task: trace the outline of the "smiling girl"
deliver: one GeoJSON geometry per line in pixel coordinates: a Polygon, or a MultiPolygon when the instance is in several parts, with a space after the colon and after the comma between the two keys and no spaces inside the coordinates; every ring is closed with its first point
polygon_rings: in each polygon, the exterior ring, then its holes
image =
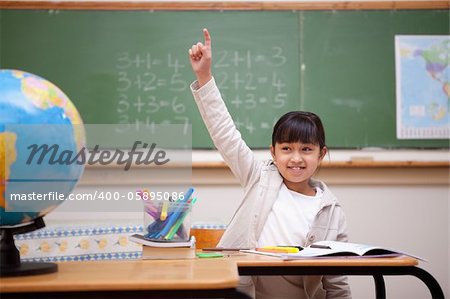
{"type": "MultiPolygon", "coordinates": [[[[189,49],[190,62],[197,79],[190,87],[205,124],[216,147],[244,189],[244,197],[227,228],[219,244],[222,247],[254,248],[268,245],[307,246],[316,241],[327,240],[347,241],[346,223],[343,211],[336,198],[324,183],[312,178],[327,152],[324,130],[320,118],[312,112],[290,112],[282,116],[274,126],[270,151],[273,159],[263,162],[256,159],[252,151],[243,140],[226,108],[211,72],[211,38],[208,31],[203,29],[205,44],[199,42],[189,49]]],[[[351,298],[350,290],[345,276],[257,276],[241,278],[240,290],[256,298],[351,298]]]]}

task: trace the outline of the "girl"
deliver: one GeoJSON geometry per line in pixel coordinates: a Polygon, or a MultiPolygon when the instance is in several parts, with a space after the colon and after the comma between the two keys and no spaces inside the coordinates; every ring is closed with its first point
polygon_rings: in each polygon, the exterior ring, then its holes
{"type": "MultiPolygon", "coordinates": [[[[244,189],[245,195],[221,240],[219,246],[227,247],[252,248],[268,245],[300,245],[307,246],[313,242],[321,240],[347,241],[345,216],[337,200],[324,183],[311,179],[327,151],[323,126],[318,116],[307,112],[290,112],[281,117],[274,127],[270,149],[272,160],[265,162],[257,161],[253,153],[243,140],[225,106],[211,72],[211,39],[208,31],[203,29],[205,43],[196,43],[189,51],[191,65],[197,79],[190,87],[204,122],[216,147],[244,189]]],[[[346,276],[259,276],[257,277],[241,277],[241,290],[256,298],[351,298],[346,276]]]]}

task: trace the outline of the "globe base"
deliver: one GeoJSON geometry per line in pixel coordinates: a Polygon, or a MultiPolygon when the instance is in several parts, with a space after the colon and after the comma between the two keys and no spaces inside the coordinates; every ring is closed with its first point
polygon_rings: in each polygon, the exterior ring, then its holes
{"type": "Polygon", "coordinates": [[[18,267],[5,267],[2,265],[0,269],[0,277],[24,276],[31,275],[35,275],[53,273],[58,271],[57,264],[53,263],[39,262],[21,262],[18,267]]]}
{"type": "Polygon", "coordinates": [[[32,222],[26,225],[13,227],[0,227],[1,234],[0,245],[0,277],[33,275],[57,272],[57,265],[53,263],[35,262],[21,262],[19,252],[15,245],[13,235],[28,232],[45,227],[45,224],[41,216],[32,222]]]}

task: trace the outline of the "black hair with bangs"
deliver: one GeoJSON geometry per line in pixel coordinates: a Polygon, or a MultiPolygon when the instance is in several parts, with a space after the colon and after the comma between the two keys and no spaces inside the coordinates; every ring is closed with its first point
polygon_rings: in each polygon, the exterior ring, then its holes
{"type": "Polygon", "coordinates": [[[326,146],[325,141],[325,134],[323,125],[319,117],[315,114],[311,112],[297,111],[293,111],[285,114],[278,120],[273,129],[272,138],[272,145],[274,148],[276,143],[293,143],[298,142],[306,144],[312,144],[319,145],[320,149],[324,148],[326,146]]]}

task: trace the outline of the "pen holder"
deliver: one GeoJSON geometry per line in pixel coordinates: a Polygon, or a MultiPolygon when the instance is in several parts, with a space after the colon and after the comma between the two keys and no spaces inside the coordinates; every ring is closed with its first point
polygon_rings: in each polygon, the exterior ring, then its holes
{"type": "Polygon", "coordinates": [[[144,231],[146,239],[161,241],[188,241],[190,234],[190,227],[191,221],[190,217],[192,208],[192,204],[188,201],[148,200],[144,202],[144,231]]]}

